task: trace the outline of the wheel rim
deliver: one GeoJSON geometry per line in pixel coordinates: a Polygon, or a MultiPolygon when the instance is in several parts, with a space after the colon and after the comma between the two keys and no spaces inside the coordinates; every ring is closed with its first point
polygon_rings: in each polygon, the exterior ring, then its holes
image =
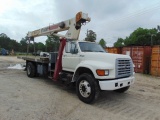
{"type": "Polygon", "coordinates": [[[88,81],[84,80],[82,80],[79,84],[79,90],[81,95],[86,98],[90,96],[91,92],[91,87],[88,81]]]}
{"type": "Polygon", "coordinates": [[[31,71],[31,67],[29,65],[27,68],[27,74],[30,75],[31,71]]]}

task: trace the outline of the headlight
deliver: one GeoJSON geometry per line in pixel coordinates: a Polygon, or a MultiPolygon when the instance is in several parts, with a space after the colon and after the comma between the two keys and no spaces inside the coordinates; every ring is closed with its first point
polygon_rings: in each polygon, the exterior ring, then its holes
{"type": "Polygon", "coordinates": [[[100,69],[96,70],[97,75],[100,76],[108,76],[109,74],[109,70],[103,70],[100,69]]]}

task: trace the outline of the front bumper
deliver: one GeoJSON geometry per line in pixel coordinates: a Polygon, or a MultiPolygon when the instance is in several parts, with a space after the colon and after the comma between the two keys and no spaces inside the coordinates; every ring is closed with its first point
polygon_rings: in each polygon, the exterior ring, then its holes
{"type": "Polygon", "coordinates": [[[111,80],[99,81],[99,85],[101,90],[114,90],[119,89],[124,87],[129,86],[134,83],[135,79],[135,77],[134,76],[130,76],[132,77],[118,79],[114,80],[111,80]]]}

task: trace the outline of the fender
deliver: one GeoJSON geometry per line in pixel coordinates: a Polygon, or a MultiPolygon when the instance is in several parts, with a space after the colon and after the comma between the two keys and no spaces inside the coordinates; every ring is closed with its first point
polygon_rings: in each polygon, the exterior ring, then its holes
{"type": "MultiPolygon", "coordinates": [[[[72,82],[73,82],[77,81],[73,78],[75,78],[76,71],[77,73],[78,68],[83,67],[87,68],[91,70],[95,78],[97,79],[101,78],[99,79],[103,79],[103,76],[101,76],[101,77],[97,75],[96,70],[99,69],[114,69],[114,66],[105,62],[99,61],[90,60],[87,60],[80,62],[75,69],[74,76],[73,74],[72,82]]],[[[106,76],[105,77],[106,79],[106,76]]]]}

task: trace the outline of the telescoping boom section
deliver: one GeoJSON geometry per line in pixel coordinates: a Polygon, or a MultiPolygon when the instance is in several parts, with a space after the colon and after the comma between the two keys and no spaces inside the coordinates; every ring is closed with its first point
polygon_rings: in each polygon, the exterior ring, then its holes
{"type": "Polygon", "coordinates": [[[87,22],[90,22],[90,18],[87,16],[89,15],[81,12],[78,12],[74,18],[60,22],[59,23],[47,26],[40,29],[35,30],[30,32],[28,32],[27,36],[29,39],[33,39],[35,37],[42,36],[55,35],[61,37],[65,37],[67,39],[73,39],[77,40],[79,36],[81,26],[87,22]],[[63,35],[58,34],[58,32],[64,31],[68,30],[65,36],[63,35]]]}

